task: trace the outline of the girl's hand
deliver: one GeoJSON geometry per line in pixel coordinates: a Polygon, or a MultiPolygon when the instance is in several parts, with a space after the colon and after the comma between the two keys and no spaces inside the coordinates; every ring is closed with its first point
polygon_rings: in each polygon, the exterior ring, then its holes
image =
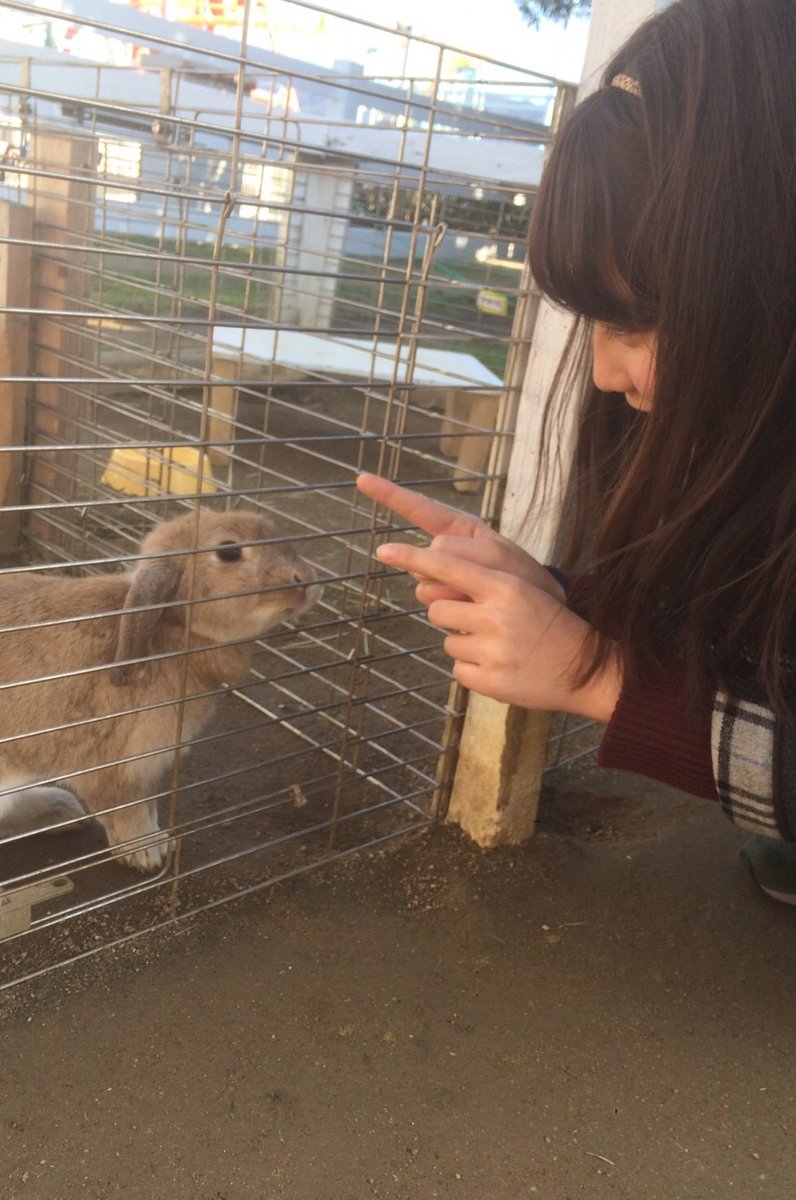
{"type": "MultiPolygon", "coordinates": [[[[563,603],[565,597],[561,585],[537,560],[491,528],[478,518],[449,507],[375,475],[361,474],[356,481],[360,492],[432,535],[430,549],[451,556],[457,556],[526,581],[563,603]]],[[[425,577],[412,569],[411,574],[419,580],[416,595],[421,604],[428,605],[439,599],[468,599],[464,593],[439,580],[425,577]]]]}
{"type": "Polygon", "coordinates": [[[617,661],[612,661],[583,686],[577,688],[573,682],[591,628],[553,595],[516,575],[492,568],[473,558],[391,542],[380,547],[376,554],[382,562],[421,578],[432,579],[444,593],[431,601],[427,613],[432,624],[448,632],[444,642],[445,651],[454,659],[453,677],[465,687],[499,701],[533,709],[571,712],[608,722],[618,698],[622,679],[617,661]]]}

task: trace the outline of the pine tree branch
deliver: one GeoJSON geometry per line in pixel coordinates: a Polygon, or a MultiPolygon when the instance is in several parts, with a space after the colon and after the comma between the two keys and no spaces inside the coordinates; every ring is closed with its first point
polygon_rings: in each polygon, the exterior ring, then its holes
{"type": "Polygon", "coordinates": [[[542,19],[551,19],[555,21],[566,23],[570,18],[586,16],[591,12],[591,0],[515,0],[518,10],[526,21],[534,27],[538,28],[542,19]]]}

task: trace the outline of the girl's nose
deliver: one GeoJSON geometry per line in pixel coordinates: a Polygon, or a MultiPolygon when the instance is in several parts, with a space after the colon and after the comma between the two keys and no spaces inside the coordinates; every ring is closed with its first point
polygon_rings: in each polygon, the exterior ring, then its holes
{"type": "Polygon", "coordinates": [[[612,340],[596,329],[593,336],[593,380],[596,387],[603,392],[624,393],[631,389],[630,379],[622,361],[622,344],[612,340]]]}

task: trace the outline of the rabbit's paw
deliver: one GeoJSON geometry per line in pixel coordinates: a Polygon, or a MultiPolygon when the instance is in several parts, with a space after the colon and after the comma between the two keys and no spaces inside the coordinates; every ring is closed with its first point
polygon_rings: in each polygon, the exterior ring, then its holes
{"type": "Polygon", "coordinates": [[[172,842],[165,833],[159,831],[145,839],[140,839],[136,847],[116,851],[120,861],[125,865],[142,873],[147,874],[161,869],[166,863],[172,848],[172,842]]]}

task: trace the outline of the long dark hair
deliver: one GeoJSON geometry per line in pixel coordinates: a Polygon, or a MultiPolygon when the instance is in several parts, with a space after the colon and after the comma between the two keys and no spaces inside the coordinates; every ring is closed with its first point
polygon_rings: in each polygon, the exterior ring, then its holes
{"type": "Polygon", "coordinates": [[[704,678],[719,686],[757,685],[782,717],[796,716],[793,665],[796,599],[796,8],[795,0],[680,0],[641,27],[608,66],[600,89],[575,110],[552,151],[535,205],[531,234],[531,269],[544,294],[582,317],[637,330],[655,328],[658,344],[652,410],[639,417],[618,397],[590,392],[581,411],[573,488],[576,503],[571,558],[588,546],[592,582],[584,605],[598,635],[587,656],[592,670],[604,661],[613,638],[630,677],[646,676],[673,653],[681,658],[695,693],[704,678]],[[640,96],[610,83],[618,74],[637,80],[640,96]]]}

